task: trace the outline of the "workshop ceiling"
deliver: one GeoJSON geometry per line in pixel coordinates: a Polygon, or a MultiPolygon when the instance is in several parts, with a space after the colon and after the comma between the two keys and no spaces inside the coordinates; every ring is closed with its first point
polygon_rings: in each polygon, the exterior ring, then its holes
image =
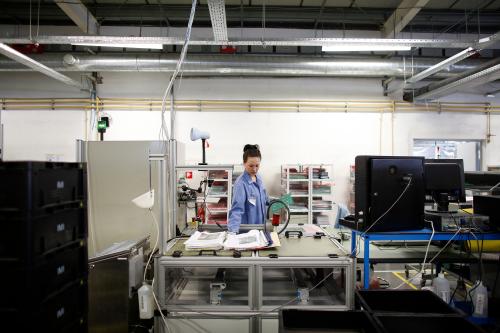
{"type": "MultiPolygon", "coordinates": [[[[202,44],[208,35],[205,30],[193,39],[189,49],[191,59],[196,62],[189,68],[192,75],[281,75],[379,77],[383,79],[384,93],[404,91],[409,100],[435,98],[471,87],[489,92],[497,90],[500,77],[500,62],[498,42],[500,38],[500,0],[204,0],[198,0],[193,26],[213,31],[215,44],[202,44]],[[353,34],[355,38],[378,38],[377,47],[383,39],[399,43],[403,37],[412,45],[412,49],[399,51],[369,49],[338,55],[326,54],[322,47],[329,43],[352,46],[353,41],[347,41],[353,34]],[[301,29],[306,32],[285,34],[278,30],[265,40],[252,31],[238,39],[234,29],[259,28],[265,37],[265,29],[301,29]],[[356,68],[346,73],[348,60],[363,58],[376,63],[369,68],[356,68]],[[326,30],[346,31],[359,30],[351,34],[342,35],[320,34],[326,30]],[[319,40],[322,44],[307,44],[311,39],[319,40]],[[453,39],[466,44],[459,46],[452,44],[453,39]],[[419,67],[418,60],[431,61],[419,67]],[[402,85],[393,78],[405,78],[402,85]],[[304,67],[297,73],[297,63],[304,67]],[[418,36],[411,33],[432,33],[418,36]],[[228,39],[228,28],[233,30],[228,39]],[[424,46],[419,41],[430,41],[424,46]],[[221,53],[233,53],[228,57],[221,53]],[[262,54],[274,58],[262,58],[262,54]],[[403,74],[409,68],[412,73],[403,74]]],[[[162,28],[186,28],[193,0],[0,0],[0,23],[7,26],[1,37],[1,42],[11,45],[17,44],[21,52],[33,53],[32,58],[60,71],[164,70],[168,69],[183,43],[183,38],[162,28]],[[159,49],[144,47],[140,54],[131,46],[119,46],[137,37],[143,40],[149,38],[181,38],[182,42],[162,40],[159,49]],[[90,38],[95,44],[80,44],[71,39],[77,26],[81,32],[79,38],[90,38]],[[105,38],[116,38],[121,33],[124,40],[112,41],[105,38]],[[59,28],[40,29],[40,37],[38,26],[55,26],[59,28]],[[69,52],[73,55],[66,55],[65,62],[61,62],[62,56],[69,52]],[[143,28],[151,28],[143,36],[143,28]],[[109,37],[102,32],[113,32],[109,37]],[[126,65],[117,69],[116,64],[126,65]]],[[[0,70],[22,71],[11,51],[4,51],[9,60],[0,58],[0,70]]]]}
{"type": "MultiPolygon", "coordinates": [[[[275,28],[369,30],[380,30],[397,7],[401,4],[401,0],[225,0],[227,27],[262,27],[264,22],[266,28],[275,28]]],[[[468,33],[494,33],[500,30],[500,0],[430,0],[404,28],[403,32],[468,33]]],[[[189,15],[191,0],[81,0],[101,26],[131,26],[186,27],[189,15]]],[[[32,23],[38,22],[42,25],[74,25],[73,21],[51,0],[0,0],[0,19],[3,24],[28,24],[30,19],[30,2],[32,23]]],[[[201,0],[198,6],[194,22],[194,27],[211,27],[210,16],[206,0],[201,0]]]]}

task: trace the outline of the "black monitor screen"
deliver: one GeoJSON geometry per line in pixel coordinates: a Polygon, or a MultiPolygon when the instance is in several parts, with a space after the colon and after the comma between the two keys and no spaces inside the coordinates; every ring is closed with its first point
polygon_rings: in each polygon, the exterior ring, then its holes
{"type": "Polygon", "coordinates": [[[460,202],[465,202],[464,176],[463,163],[463,159],[426,159],[424,163],[426,193],[432,200],[438,204],[438,210],[448,210],[443,205],[447,206],[449,201],[460,202]]]}

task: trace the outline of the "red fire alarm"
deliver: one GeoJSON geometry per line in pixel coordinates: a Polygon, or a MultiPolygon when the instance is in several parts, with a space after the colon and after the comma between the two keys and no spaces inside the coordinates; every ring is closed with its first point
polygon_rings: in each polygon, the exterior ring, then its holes
{"type": "Polygon", "coordinates": [[[220,49],[220,53],[225,54],[235,54],[237,51],[236,47],[232,46],[221,46],[220,49]]]}
{"type": "Polygon", "coordinates": [[[185,178],[188,179],[192,179],[193,173],[192,171],[186,171],[185,174],[185,178]]]}

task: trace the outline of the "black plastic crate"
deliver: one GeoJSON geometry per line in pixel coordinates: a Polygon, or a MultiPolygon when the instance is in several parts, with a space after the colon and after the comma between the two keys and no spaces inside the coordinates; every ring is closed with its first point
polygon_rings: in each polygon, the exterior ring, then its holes
{"type": "Polygon", "coordinates": [[[434,293],[426,290],[356,290],[355,294],[357,306],[372,313],[420,313],[446,315],[456,316],[462,314],[451,307],[434,293]]]}
{"type": "Polygon", "coordinates": [[[326,332],[351,331],[357,331],[367,333],[377,333],[381,332],[369,313],[362,311],[330,311],[312,310],[290,309],[284,309],[280,311],[279,320],[279,333],[294,332],[294,333],[307,332],[326,332]]]}
{"type": "Polygon", "coordinates": [[[72,202],[85,200],[86,179],[85,164],[79,163],[28,162],[0,162],[0,212],[7,213],[12,215],[24,213],[29,210],[34,217],[39,213],[44,213],[46,209],[50,207],[72,202]]]}
{"type": "Polygon", "coordinates": [[[81,316],[80,318],[74,321],[74,322],[63,328],[58,332],[62,333],[89,333],[88,330],[88,318],[85,316],[81,316]]]}
{"type": "Polygon", "coordinates": [[[29,298],[25,298],[22,306],[14,308],[0,308],[0,320],[2,323],[2,331],[11,332],[35,332],[39,331],[58,332],[70,332],[69,329],[76,326],[79,330],[82,324],[85,328],[88,315],[88,288],[86,282],[76,282],[67,286],[58,293],[53,295],[37,306],[35,306],[31,303],[29,298]]]}
{"type": "Polygon", "coordinates": [[[399,333],[403,332],[408,333],[441,333],[445,332],[462,333],[485,333],[484,330],[468,321],[465,317],[457,316],[431,316],[423,314],[406,315],[402,314],[374,314],[375,319],[386,333],[399,333]]]}
{"type": "Polygon", "coordinates": [[[25,264],[35,264],[37,257],[73,242],[79,239],[85,239],[87,236],[87,217],[85,208],[80,207],[80,203],[75,203],[62,206],[58,206],[58,210],[51,210],[42,215],[35,217],[28,213],[23,216],[0,219],[0,227],[2,231],[0,234],[0,262],[6,260],[19,262],[25,264]]]}
{"type": "Polygon", "coordinates": [[[14,263],[4,262],[0,266],[6,273],[0,275],[0,285],[5,286],[9,285],[13,276],[16,277],[17,288],[9,288],[5,287],[0,300],[0,307],[19,306],[28,299],[33,306],[35,306],[51,295],[58,293],[61,288],[75,281],[82,280],[86,280],[88,275],[88,257],[86,243],[82,240],[74,243],[58,251],[53,252],[41,258],[36,265],[20,267],[14,263]]]}

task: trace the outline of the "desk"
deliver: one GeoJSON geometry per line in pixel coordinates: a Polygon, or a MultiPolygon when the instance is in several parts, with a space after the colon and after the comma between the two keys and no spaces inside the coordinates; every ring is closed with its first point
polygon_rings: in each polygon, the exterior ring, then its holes
{"type": "MultiPolygon", "coordinates": [[[[243,251],[236,255],[235,251],[194,251],[185,249],[185,238],[179,238],[169,241],[166,252],[161,256],[155,257],[155,292],[158,296],[159,307],[164,311],[168,310],[167,322],[171,325],[169,332],[200,332],[188,324],[200,325],[204,332],[255,332],[278,331],[278,311],[284,304],[288,308],[344,311],[351,310],[354,305],[354,264],[348,250],[344,250],[336,241],[326,237],[315,239],[311,237],[289,238],[280,236],[281,247],[256,251],[243,251]]],[[[155,322],[155,332],[165,332],[162,320],[156,315],[155,322]]]]}
{"type": "MultiPolygon", "coordinates": [[[[363,268],[364,278],[363,285],[365,289],[369,286],[370,254],[370,241],[430,241],[433,232],[429,229],[421,229],[423,230],[411,231],[388,232],[380,233],[365,233],[354,230],[352,230],[351,239],[351,253],[355,254],[356,250],[356,238],[358,235],[364,239],[363,268]]],[[[462,232],[455,235],[456,232],[436,232],[432,238],[433,241],[448,241],[452,239],[458,241],[477,240],[500,240],[500,233],[474,233],[475,237],[468,232],[462,232]]]]}

